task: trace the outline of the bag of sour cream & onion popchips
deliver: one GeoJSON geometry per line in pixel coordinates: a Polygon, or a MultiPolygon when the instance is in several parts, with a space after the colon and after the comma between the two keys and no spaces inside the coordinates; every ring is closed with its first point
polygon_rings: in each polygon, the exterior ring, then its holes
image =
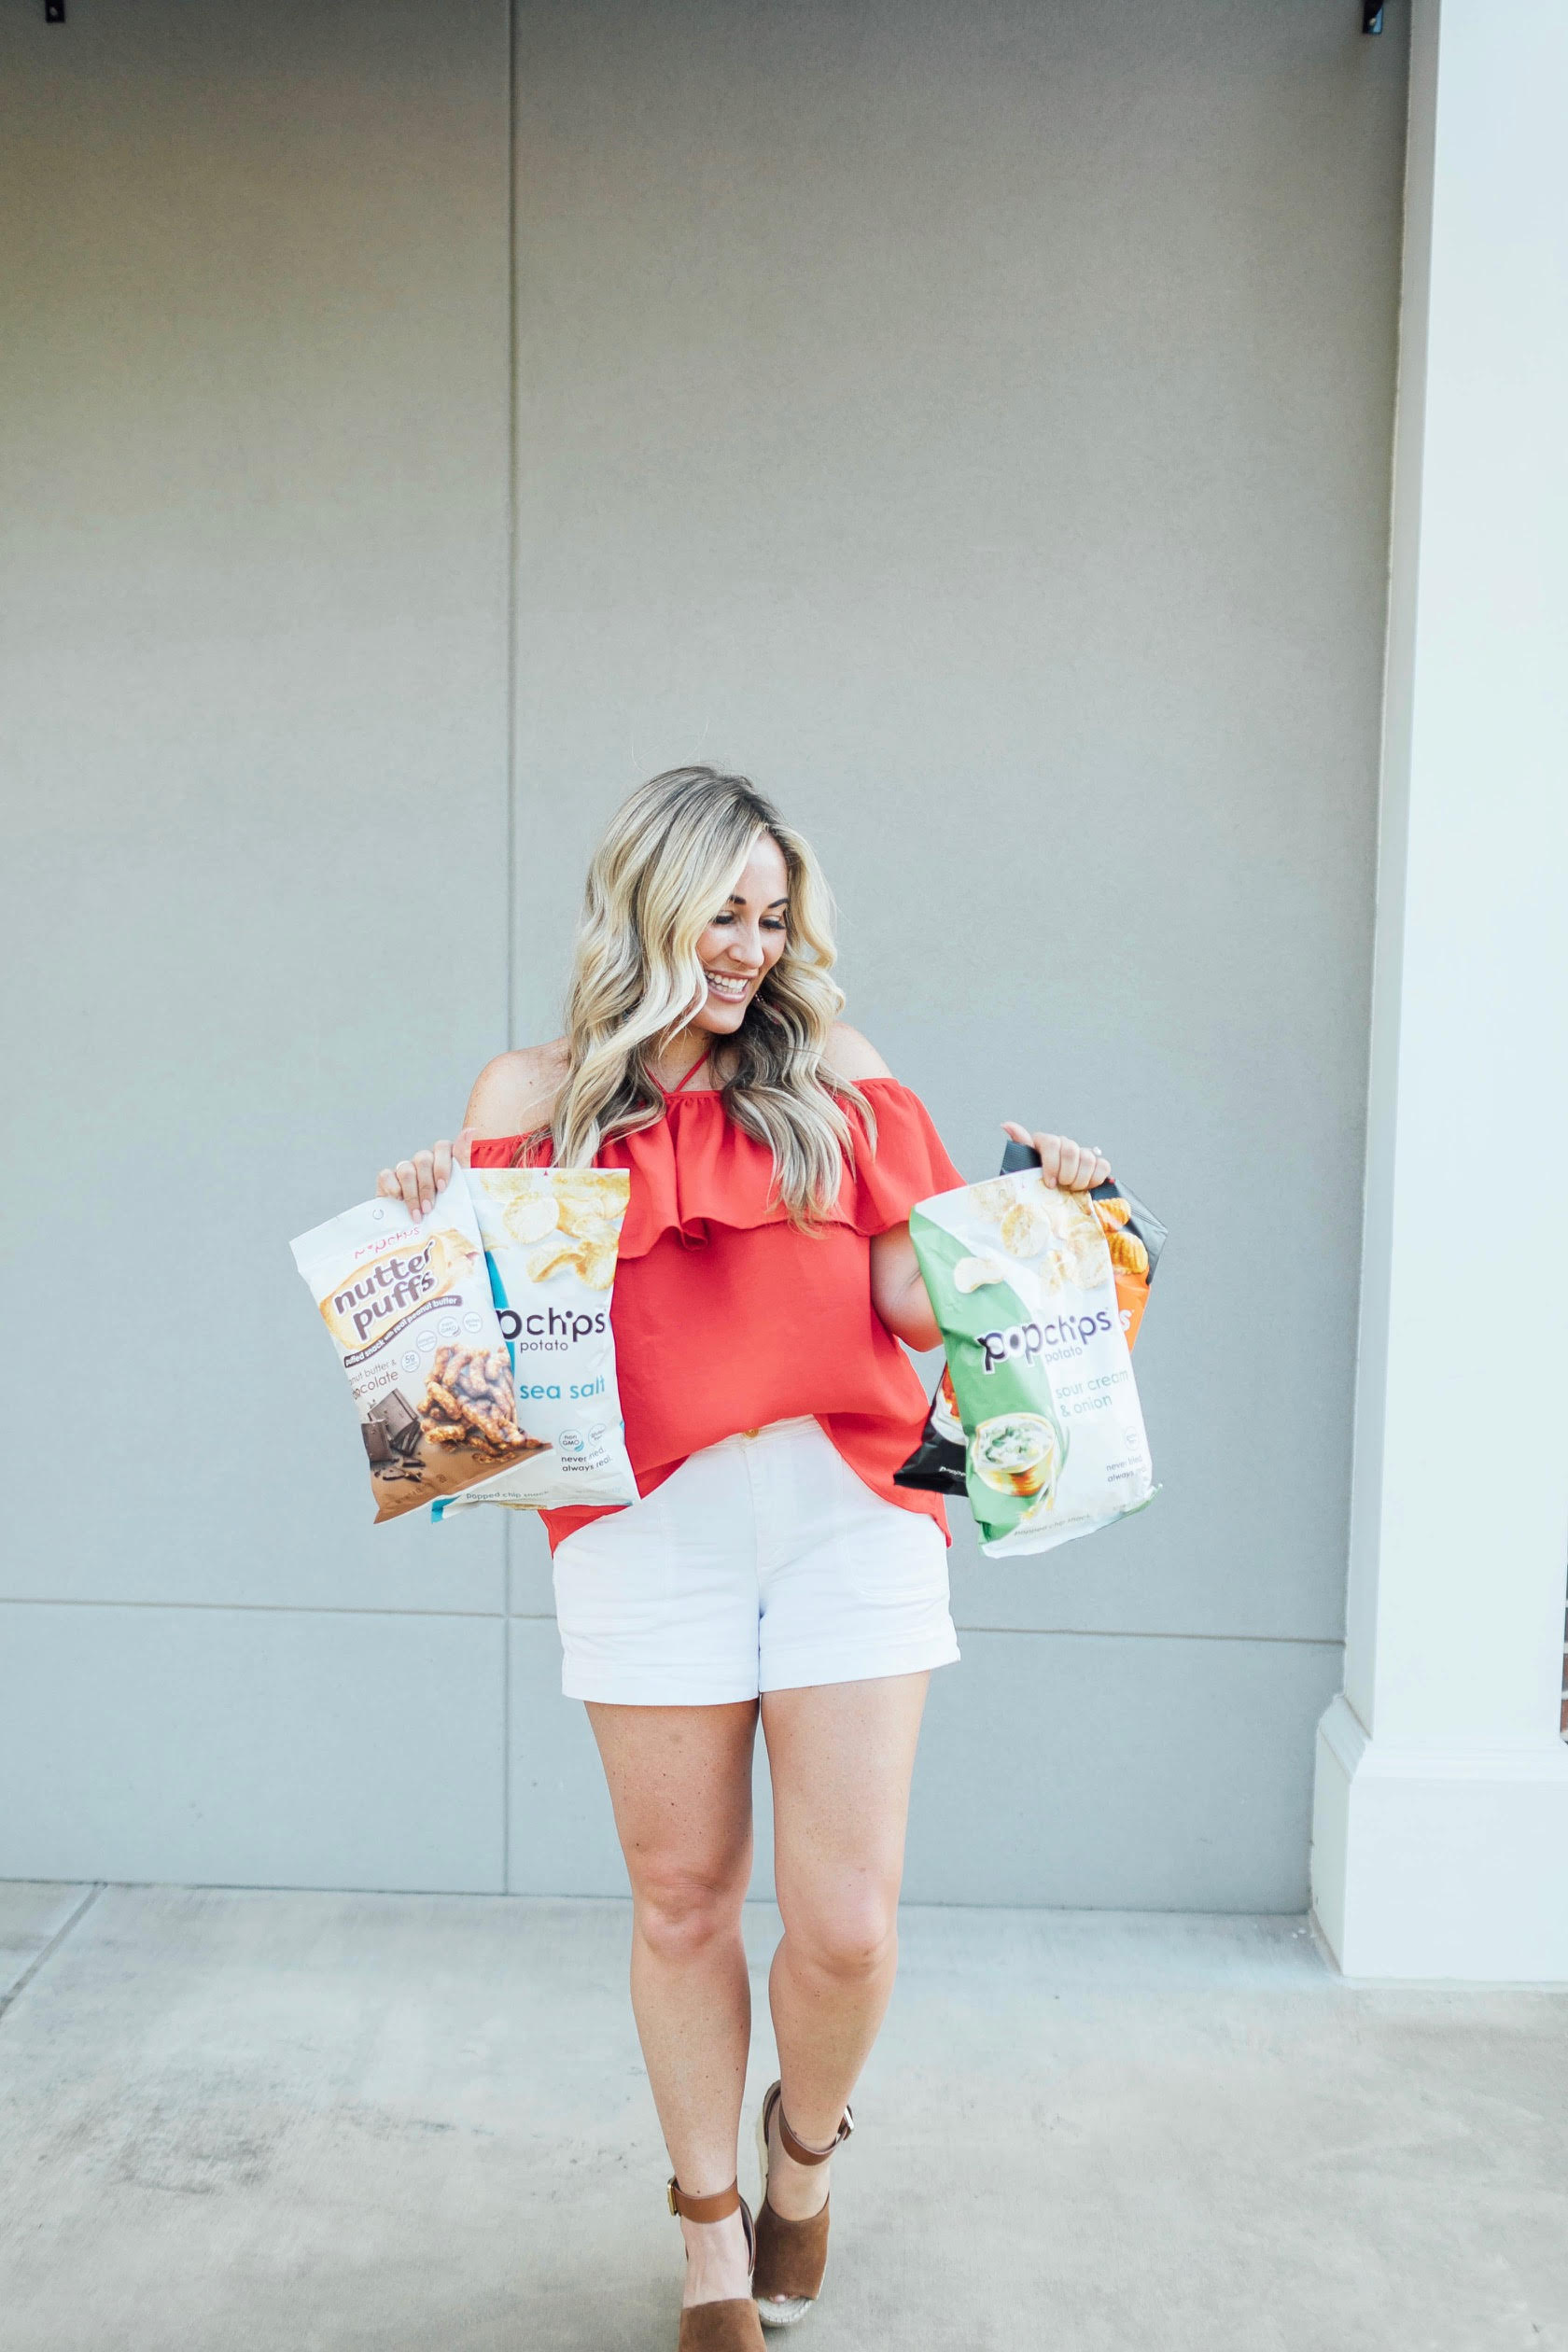
{"type": "Polygon", "coordinates": [[[923,1201],[911,1213],[910,1231],[948,1362],[919,1446],[896,1476],[900,1484],[969,1495],[986,1555],[998,1558],[1049,1549],[1144,1507],[1156,1491],[1129,1352],[1165,1234],[1157,1220],[1113,1183],[1086,1195],[1045,1184],[1034,1153],[1010,1145],[1002,1175],[923,1201]]]}

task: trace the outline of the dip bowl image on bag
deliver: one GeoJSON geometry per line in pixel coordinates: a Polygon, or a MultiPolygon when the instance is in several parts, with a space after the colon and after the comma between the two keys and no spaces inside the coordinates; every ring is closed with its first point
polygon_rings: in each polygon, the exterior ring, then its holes
{"type": "Polygon", "coordinates": [[[511,1363],[491,1298],[491,1286],[465,1171],[457,1167],[429,1211],[415,1222],[399,1200],[377,1197],[294,1239],[291,1251],[342,1359],[358,1413],[379,1523],[455,1493],[542,1450],[542,1443],[518,1426],[511,1363]]]}
{"type": "Polygon", "coordinates": [[[494,1303],[511,1365],[519,1415],[542,1449],[536,1456],[432,1505],[432,1518],[439,1521],[455,1510],[488,1503],[516,1509],[631,1504],[638,1494],[624,1443],[609,1309],[620,1233],[629,1198],[630,1176],[619,1170],[483,1168],[468,1171],[494,1303]]]}
{"type": "Polygon", "coordinates": [[[895,1477],[901,1485],[968,1495],[987,1556],[996,1558],[1049,1549],[1144,1507],[1156,1492],[1129,1354],[1166,1232],[1140,1202],[1113,1182],[1084,1195],[1046,1185],[1032,1150],[1010,1144],[1001,1176],[919,1202],[911,1214],[910,1231],[947,1359],[919,1447],[895,1477]]]}
{"type": "Polygon", "coordinates": [[[987,1486],[1001,1493],[1030,1497],[1054,1485],[1059,1460],[1057,1425],[1037,1415],[1013,1413],[981,1423],[974,1432],[973,1456],[975,1474],[987,1486]]]}

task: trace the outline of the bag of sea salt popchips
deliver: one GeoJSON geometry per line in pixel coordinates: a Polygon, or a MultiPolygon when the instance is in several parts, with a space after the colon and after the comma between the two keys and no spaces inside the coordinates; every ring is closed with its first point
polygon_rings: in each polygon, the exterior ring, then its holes
{"type": "Polygon", "coordinates": [[[431,1515],[437,1520],[469,1505],[495,1504],[517,1509],[626,1505],[638,1497],[626,1449],[617,1387],[610,1307],[620,1233],[629,1197],[629,1176],[619,1170],[483,1168],[468,1170],[497,1313],[512,1367],[518,1421],[538,1450],[529,1458],[464,1492],[436,1501],[431,1515]]]}
{"type": "Polygon", "coordinates": [[[1090,1196],[1046,1185],[1035,1164],[930,1199],[913,1210],[909,1230],[946,1351],[946,1368],[919,1447],[896,1477],[905,1486],[968,1492],[987,1556],[996,1558],[1046,1550],[1144,1507],[1156,1491],[1128,1351],[1164,1234],[1163,1227],[1113,1183],[1090,1196]]]}

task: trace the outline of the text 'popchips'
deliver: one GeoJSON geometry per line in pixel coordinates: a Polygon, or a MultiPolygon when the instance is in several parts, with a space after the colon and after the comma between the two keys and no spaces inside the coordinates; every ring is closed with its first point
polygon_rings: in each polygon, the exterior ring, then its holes
{"type": "Polygon", "coordinates": [[[377,1197],[294,1239],[291,1251],[338,1351],[358,1413],[379,1522],[479,1482],[540,1449],[517,1424],[511,1365],[492,1301],[484,1254],[464,1169],[456,1169],[427,1214],[414,1221],[399,1199],[377,1197]]]}
{"type": "Polygon", "coordinates": [[[471,1169],[468,1175],[488,1267],[492,1297],[510,1360],[519,1422],[535,1452],[483,1483],[434,1504],[437,1520],[470,1505],[496,1504],[517,1509],[630,1505],[638,1495],[625,1446],[618,1392],[610,1307],[620,1233],[629,1197],[629,1175],[617,1169],[471,1169]]]}
{"type": "Polygon", "coordinates": [[[910,1231],[932,1308],[941,1327],[948,1364],[920,1445],[896,1477],[902,1485],[968,1493],[987,1557],[1043,1551],[1143,1507],[1156,1490],[1128,1351],[1165,1231],[1113,1183],[1087,1195],[1048,1186],[1035,1166],[930,1198],[912,1211],[910,1231]]]}

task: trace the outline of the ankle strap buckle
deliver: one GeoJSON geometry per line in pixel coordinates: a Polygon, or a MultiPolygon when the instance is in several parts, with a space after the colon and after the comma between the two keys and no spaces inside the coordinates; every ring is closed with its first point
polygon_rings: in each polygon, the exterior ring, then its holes
{"type": "Polygon", "coordinates": [[[672,2216],[700,2223],[709,2223],[723,2219],[745,2205],[738,2189],[738,2181],[734,2181],[723,2191],[705,2195],[693,2195],[681,2191],[677,2176],[672,2174],[665,2188],[668,2209],[672,2216]]]}
{"type": "Polygon", "coordinates": [[[800,2140],[791,2128],[782,2107],[780,2087],[776,2085],[769,2093],[764,2108],[764,2133],[769,2115],[776,2113],[779,2128],[780,2140],[786,2153],[798,2164],[811,2166],[826,2162],[850,2135],[854,2128],[852,2107],[847,2104],[833,2140],[826,2149],[814,2149],[800,2140]]]}

